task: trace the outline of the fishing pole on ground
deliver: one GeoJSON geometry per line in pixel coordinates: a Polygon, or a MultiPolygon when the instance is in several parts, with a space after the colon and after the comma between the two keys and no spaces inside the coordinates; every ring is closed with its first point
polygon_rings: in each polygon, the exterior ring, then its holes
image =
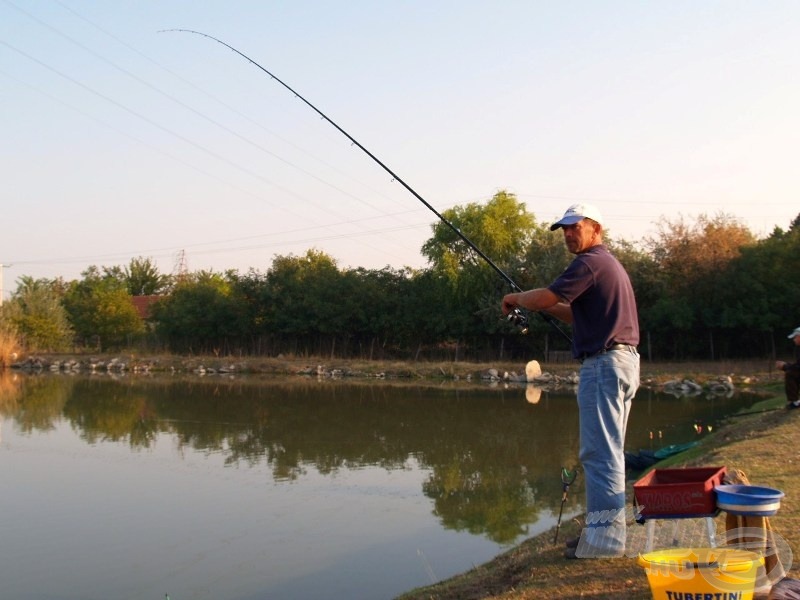
{"type": "Polygon", "coordinates": [[[725,418],[730,419],[737,418],[746,416],[762,414],[779,411],[787,411],[787,407],[779,407],[766,409],[748,412],[738,413],[729,415],[725,418]]]}
{"type": "Polygon", "coordinates": [[[569,487],[575,480],[579,471],[576,467],[571,473],[563,466],[561,471],[562,493],[562,499],[555,533],[553,543],[557,543],[563,512],[564,506],[567,500],[569,487]]]}
{"type": "MultiPolygon", "coordinates": [[[[472,250],[511,286],[513,292],[523,292],[521,287],[493,261],[483,252],[457,227],[440,213],[418,193],[384,163],[346,131],[319,109],[286,83],[250,57],[220,39],[205,33],[188,29],[169,29],[160,32],[181,32],[195,34],[214,41],[228,48],[268,75],[314,111],[343,135],[368,156],[435,215],[438,219],[448,227],[472,250]]],[[[507,316],[508,321],[519,328],[523,333],[527,333],[529,327],[527,315],[521,308],[515,308],[507,316]]],[[[559,326],[554,317],[545,313],[537,312],[540,316],[571,344],[572,340],[568,334],[559,326]]]]}

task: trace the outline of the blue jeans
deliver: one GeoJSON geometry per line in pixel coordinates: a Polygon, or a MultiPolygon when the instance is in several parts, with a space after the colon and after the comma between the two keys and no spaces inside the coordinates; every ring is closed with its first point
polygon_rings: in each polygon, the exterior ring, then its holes
{"type": "Polygon", "coordinates": [[[625,549],[625,468],[624,447],[626,428],[632,401],[639,386],[640,356],[634,349],[611,350],[587,359],[581,364],[578,394],[580,429],[580,458],[585,476],[587,522],[576,555],[581,556],[623,556],[625,549]]]}

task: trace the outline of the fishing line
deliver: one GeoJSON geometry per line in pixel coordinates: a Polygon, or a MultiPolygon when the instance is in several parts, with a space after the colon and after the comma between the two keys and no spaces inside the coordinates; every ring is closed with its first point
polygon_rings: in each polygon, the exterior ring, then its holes
{"type": "MultiPolygon", "coordinates": [[[[190,33],[201,36],[216,42],[228,48],[262,71],[294,95],[342,134],[377,164],[427,208],[443,223],[449,228],[497,273],[503,279],[509,284],[513,291],[522,292],[522,288],[493,261],[472,242],[461,230],[448,220],[398,175],[357,140],[313,104],[282,80],[260,64],[234,47],[215,37],[199,31],[187,29],[169,29],[160,32],[181,32],[190,33]]],[[[516,312],[509,313],[509,320],[521,327],[523,332],[527,332],[527,319],[523,313],[516,308],[516,312]]],[[[572,340],[569,335],[562,330],[553,317],[545,313],[536,312],[571,344],[572,340]]]]}

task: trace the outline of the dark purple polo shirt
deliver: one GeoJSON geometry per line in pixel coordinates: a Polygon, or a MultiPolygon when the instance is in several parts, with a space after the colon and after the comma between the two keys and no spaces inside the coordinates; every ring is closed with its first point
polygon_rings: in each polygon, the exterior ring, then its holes
{"type": "Polygon", "coordinates": [[[604,245],[597,245],[576,256],[567,268],[548,288],[558,296],[571,305],[573,317],[573,357],[578,358],[594,354],[616,342],[638,346],[639,340],[638,317],[635,298],[629,277],[623,267],[604,245]]]}

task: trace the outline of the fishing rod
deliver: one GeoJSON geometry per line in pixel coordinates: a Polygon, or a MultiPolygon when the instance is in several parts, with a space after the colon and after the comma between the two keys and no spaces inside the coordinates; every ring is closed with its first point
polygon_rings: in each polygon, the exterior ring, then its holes
{"type": "MultiPolygon", "coordinates": [[[[161,32],[182,32],[195,34],[214,41],[228,48],[268,75],[299,99],[342,134],[376,163],[435,215],[442,222],[448,227],[510,285],[513,291],[522,292],[522,288],[493,261],[472,242],[462,231],[446,218],[391,169],[357,140],[313,104],[282,80],[260,64],[234,47],[215,37],[205,33],[189,29],[169,29],[161,32]]],[[[520,308],[515,308],[507,316],[508,321],[520,328],[523,334],[528,332],[528,320],[526,315],[520,308]]],[[[572,340],[568,334],[563,331],[552,316],[538,311],[538,314],[571,344],[572,340]]]]}
{"type": "Polygon", "coordinates": [[[753,415],[763,414],[778,411],[784,411],[787,409],[784,407],[777,407],[775,408],[771,408],[748,412],[732,414],[727,416],[726,418],[736,418],[753,415]]]}
{"type": "Polygon", "coordinates": [[[577,468],[570,472],[564,467],[562,467],[561,475],[562,489],[562,500],[555,532],[554,537],[553,544],[557,543],[563,512],[564,505],[567,501],[567,497],[570,485],[574,483],[578,473],[577,468]]]}

